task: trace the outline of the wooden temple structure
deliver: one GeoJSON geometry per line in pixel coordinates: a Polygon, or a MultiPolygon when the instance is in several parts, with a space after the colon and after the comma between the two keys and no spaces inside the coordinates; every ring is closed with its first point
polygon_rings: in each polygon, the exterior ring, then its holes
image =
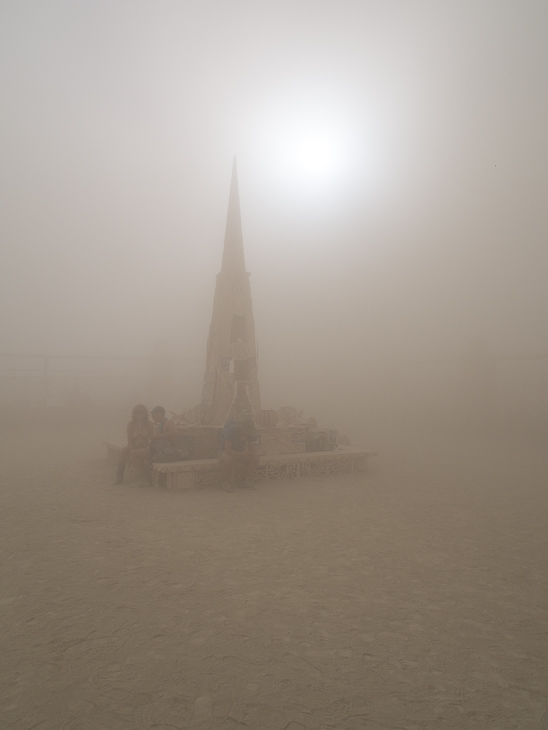
{"type": "Polygon", "coordinates": [[[231,183],[221,270],[217,276],[212,317],[207,344],[206,363],[200,411],[200,420],[203,425],[223,426],[231,409],[234,416],[250,415],[256,422],[261,412],[260,389],[258,379],[258,362],[251,294],[250,276],[245,267],[236,162],[234,159],[231,183]],[[236,413],[235,395],[239,397],[237,402],[242,413],[236,413]]]}
{"type": "MultiPolygon", "coordinates": [[[[194,408],[172,418],[179,430],[179,448],[185,457],[182,461],[152,464],[153,482],[165,483],[168,488],[201,488],[219,483],[218,450],[222,427],[228,421],[238,422],[245,417],[252,417],[257,426],[256,449],[262,460],[253,477],[258,481],[359,471],[366,469],[368,456],[374,453],[340,444],[338,430],[319,428],[314,418],[305,419],[295,408],[283,407],[278,410],[262,410],[258,374],[258,357],[251,297],[250,274],[246,271],[242,231],[236,161],[234,161],[231,182],[221,270],[217,276],[212,315],[208,339],[201,402],[194,408]]],[[[109,458],[114,458],[121,447],[108,442],[109,458]]]]}

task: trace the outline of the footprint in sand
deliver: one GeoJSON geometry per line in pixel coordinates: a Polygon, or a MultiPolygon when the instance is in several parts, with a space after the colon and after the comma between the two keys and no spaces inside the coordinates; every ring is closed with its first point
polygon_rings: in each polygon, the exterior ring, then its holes
{"type": "Polygon", "coordinates": [[[212,717],[218,722],[226,719],[232,710],[233,706],[232,688],[228,683],[224,683],[219,686],[217,697],[213,703],[212,708],[212,717]]]}

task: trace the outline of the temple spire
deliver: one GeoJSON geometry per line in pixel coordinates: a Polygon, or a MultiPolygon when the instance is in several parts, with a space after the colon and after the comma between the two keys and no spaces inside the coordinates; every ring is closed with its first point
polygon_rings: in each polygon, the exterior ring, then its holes
{"type": "Polygon", "coordinates": [[[240,207],[236,158],[234,158],[233,164],[228,208],[225,233],[221,272],[245,272],[245,265],[240,207]]]}
{"type": "Polygon", "coordinates": [[[231,182],[221,270],[217,277],[212,316],[207,347],[206,360],[201,406],[201,421],[203,425],[222,426],[228,417],[236,420],[246,414],[258,417],[260,413],[260,391],[258,379],[256,342],[249,276],[245,269],[245,265],[236,164],[234,159],[231,182]]]}

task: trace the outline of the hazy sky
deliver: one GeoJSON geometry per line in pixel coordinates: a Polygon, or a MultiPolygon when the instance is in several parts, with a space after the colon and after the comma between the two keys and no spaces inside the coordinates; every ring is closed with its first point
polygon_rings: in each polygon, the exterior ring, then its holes
{"type": "Polygon", "coordinates": [[[232,159],[237,155],[245,246],[261,354],[262,380],[290,383],[293,391],[308,377],[324,388],[355,362],[354,375],[368,358],[460,355],[472,335],[483,334],[499,354],[548,352],[548,219],[548,4],[541,0],[412,1],[232,0],[191,2],[160,0],[4,0],[0,5],[1,159],[0,166],[2,265],[0,284],[2,349],[75,353],[148,354],[155,340],[166,337],[180,353],[204,358],[216,275],[219,271],[232,159]]]}

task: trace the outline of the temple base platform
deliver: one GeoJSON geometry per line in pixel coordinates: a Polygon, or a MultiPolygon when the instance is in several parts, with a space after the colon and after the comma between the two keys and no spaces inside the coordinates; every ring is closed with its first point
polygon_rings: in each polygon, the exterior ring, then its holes
{"type": "MultiPolygon", "coordinates": [[[[310,476],[315,477],[333,474],[348,474],[367,470],[369,457],[375,456],[377,452],[351,447],[340,447],[335,450],[262,456],[259,465],[252,475],[251,480],[257,482],[300,478],[310,476]]],[[[181,461],[151,464],[153,486],[164,486],[168,489],[200,489],[219,486],[220,465],[218,459],[194,459],[181,461]]],[[[115,442],[104,442],[110,460],[117,461],[120,450],[126,444],[115,442]]]]}

